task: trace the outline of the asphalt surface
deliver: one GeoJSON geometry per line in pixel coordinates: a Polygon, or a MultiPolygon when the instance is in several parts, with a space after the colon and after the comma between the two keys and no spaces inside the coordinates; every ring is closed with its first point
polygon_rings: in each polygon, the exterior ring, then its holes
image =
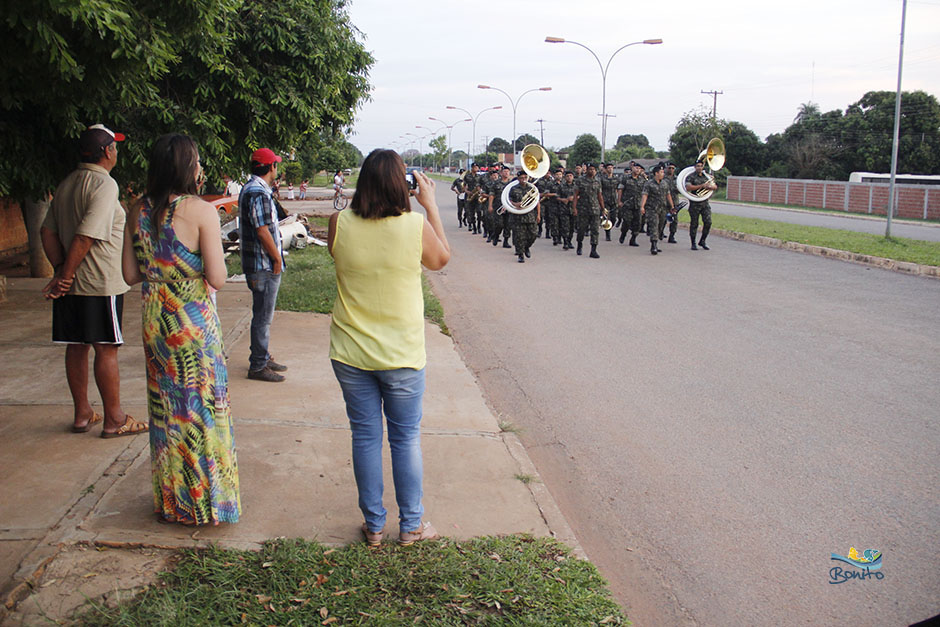
{"type": "MultiPolygon", "coordinates": [[[[742,217],[757,218],[795,224],[846,230],[883,236],[886,231],[886,218],[852,215],[843,216],[804,210],[778,209],[754,205],[745,205],[723,202],[710,202],[713,212],[742,217]]],[[[936,242],[940,241],[940,223],[921,223],[894,219],[892,223],[891,232],[892,236],[936,242]]]]}
{"type": "Polygon", "coordinates": [[[650,256],[647,247],[633,248],[601,241],[598,261],[538,240],[527,263],[519,265],[512,253],[456,227],[454,195],[438,181],[438,197],[454,255],[447,268],[430,276],[461,356],[479,380],[488,403],[505,420],[517,426],[526,449],[587,552],[637,625],[856,624],[902,625],[940,613],[940,573],[930,553],[940,542],[940,440],[936,425],[940,396],[940,282],[713,236],[710,251],[689,251],[686,231],[659,256],[650,256]],[[847,555],[851,547],[883,551],[882,576],[831,584],[830,568],[846,565],[830,559],[830,553],[847,555]]]}

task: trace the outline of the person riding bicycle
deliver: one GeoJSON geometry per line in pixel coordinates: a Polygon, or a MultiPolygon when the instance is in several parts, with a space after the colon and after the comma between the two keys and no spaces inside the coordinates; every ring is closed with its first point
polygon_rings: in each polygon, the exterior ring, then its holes
{"type": "Polygon", "coordinates": [[[342,170],[337,170],[334,177],[333,181],[334,195],[334,200],[341,195],[345,180],[342,170]]]}

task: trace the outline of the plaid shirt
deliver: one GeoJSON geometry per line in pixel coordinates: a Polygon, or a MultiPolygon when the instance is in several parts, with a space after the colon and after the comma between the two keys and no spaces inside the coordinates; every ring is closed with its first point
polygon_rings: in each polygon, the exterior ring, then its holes
{"type": "MultiPolygon", "coordinates": [[[[262,245],[257,232],[258,227],[266,225],[279,250],[282,249],[271,189],[260,177],[252,176],[242,189],[239,196],[240,232],[240,246],[243,272],[248,273],[263,271],[273,271],[273,261],[262,245]]],[[[282,254],[282,268],[286,266],[282,254]]]]}

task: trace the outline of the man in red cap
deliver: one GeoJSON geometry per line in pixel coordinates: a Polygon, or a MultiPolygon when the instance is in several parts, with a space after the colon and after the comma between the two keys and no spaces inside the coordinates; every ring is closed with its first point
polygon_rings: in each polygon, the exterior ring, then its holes
{"type": "Polygon", "coordinates": [[[268,382],[281,382],[286,378],[280,373],[286,371],[287,367],[274,361],[268,349],[275,305],[282,272],[285,267],[276,210],[273,200],[271,186],[278,176],[277,165],[283,159],[268,148],[260,148],[252,154],[250,165],[251,177],[241,190],[239,197],[240,227],[240,243],[242,266],[253,299],[248,378],[268,382]]]}
{"type": "Polygon", "coordinates": [[[123,342],[121,324],[124,294],[129,288],[123,280],[121,261],[124,236],[125,212],[119,202],[118,185],[110,175],[117,162],[117,143],[125,139],[100,123],[83,130],[79,138],[80,165],[57,188],[41,230],[41,238],[46,255],[55,269],[55,275],[43,290],[44,296],[53,300],[53,342],[66,344],[66,375],[74,406],[72,432],[83,433],[102,420],[89,403],[87,389],[89,351],[94,346],[94,376],[103,404],[102,437],[109,438],[147,432],[148,426],[123,413],[120,400],[120,383],[117,350],[123,342]]]}

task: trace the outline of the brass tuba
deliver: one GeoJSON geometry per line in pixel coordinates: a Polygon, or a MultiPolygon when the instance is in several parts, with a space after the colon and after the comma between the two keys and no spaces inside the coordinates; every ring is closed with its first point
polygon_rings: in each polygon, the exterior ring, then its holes
{"type": "MultiPolygon", "coordinates": [[[[726,156],[725,147],[722,140],[718,138],[712,138],[705,149],[700,153],[696,161],[703,159],[712,173],[705,172],[708,182],[714,185],[715,181],[713,174],[723,167],[726,156]]],[[[678,192],[693,202],[702,202],[711,197],[715,189],[702,188],[694,192],[689,192],[686,188],[686,178],[695,172],[694,165],[681,170],[676,180],[678,192]]]]}
{"type": "Polygon", "coordinates": [[[530,212],[537,206],[540,196],[534,182],[546,174],[550,167],[550,158],[546,150],[537,144],[529,144],[524,147],[521,154],[522,168],[529,175],[528,187],[518,208],[512,205],[509,199],[509,193],[513,186],[518,185],[518,179],[506,185],[501,196],[502,205],[498,213],[506,211],[516,214],[524,214],[530,212]]]}

